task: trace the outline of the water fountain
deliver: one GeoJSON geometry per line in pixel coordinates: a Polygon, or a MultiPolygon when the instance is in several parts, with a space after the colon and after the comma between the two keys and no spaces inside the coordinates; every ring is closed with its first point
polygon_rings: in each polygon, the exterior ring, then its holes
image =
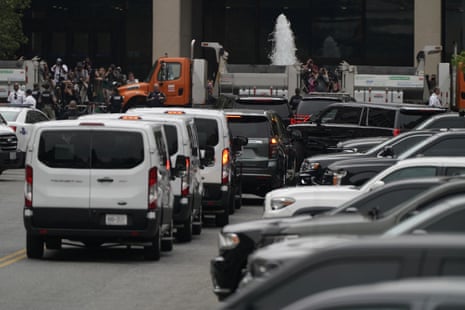
{"type": "Polygon", "coordinates": [[[269,40],[272,42],[272,51],[269,57],[271,61],[272,65],[293,65],[297,63],[297,60],[295,55],[296,49],[294,39],[294,35],[290,27],[290,23],[284,14],[280,14],[276,21],[274,32],[272,33],[273,37],[269,40]]]}

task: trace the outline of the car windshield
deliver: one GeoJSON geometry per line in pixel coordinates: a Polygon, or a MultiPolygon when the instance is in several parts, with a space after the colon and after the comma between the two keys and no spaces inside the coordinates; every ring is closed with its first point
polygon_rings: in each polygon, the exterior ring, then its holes
{"type": "Polygon", "coordinates": [[[231,133],[234,136],[241,136],[259,138],[268,138],[270,135],[270,127],[269,122],[267,118],[262,116],[238,116],[236,117],[228,117],[228,121],[231,133]]]}
{"type": "Polygon", "coordinates": [[[7,122],[11,122],[16,121],[17,118],[19,114],[19,111],[13,111],[1,110],[0,113],[7,122]]]}

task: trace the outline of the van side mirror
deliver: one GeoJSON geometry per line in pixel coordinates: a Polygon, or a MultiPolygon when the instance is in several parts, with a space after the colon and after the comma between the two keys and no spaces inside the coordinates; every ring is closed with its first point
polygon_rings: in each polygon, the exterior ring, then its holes
{"type": "Polygon", "coordinates": [[[394,157],[394,151],[392,147],[393,146],[386,146],[378,153],[378,157],[394,157]]]}
{"type": "Polygon", "coordinates": [[[208,166],[213,164],[215,160],[215,152],[214,147],[210,146],[205,146],[203,150],[202,148],[200,151],[200,157],[201,155],[200,161],[202,166],[208,166]]]}
{"type": "Polygon", "coordinates": [[[186,175],[187,171],[187,157],[183,155],[177,155],[174,170],[174,175],[177,177],[182,177],[186,175]]]}

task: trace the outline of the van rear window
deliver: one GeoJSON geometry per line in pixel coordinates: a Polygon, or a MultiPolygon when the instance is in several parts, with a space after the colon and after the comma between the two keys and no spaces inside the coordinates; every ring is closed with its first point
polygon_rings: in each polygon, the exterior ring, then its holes
{"type": "Polygon", "coordinates": [[[229,126],[232,136],[240,136],[260,138],[269,138],[271,135],[270,125],[270,121],[266,117],[260,116],[242,116],[235,118],[228,118],[228,122],[229,126]]]}
{"type": "Polygon", "coordinates": [[[168,152],[170,156],[175,155],[178,151],[178,135],[176,126],[172,125],[166,125],[165,123],[164,128],[167,142],[168,146],[168,152]]]}
{"type": "Polygon", "coordinates": [[[63,130],[59,131],[44,131],[41,135],[39,143],[38,158],[42,163],[49,167],[54,168],[85,169],[126,169],[134,167],[140,164],[144,159],[143,139],[140,133],[133,132],[111,131],[102,131],[63,130]]]}
{"type": "Polygon", "coordinates": [[[209,146],[216,146],[219,141],[219,137],[218,126],[217,121],[213,119],[209,119],[199,118],[195,117],[195,123],[197,128],[199,143],[201,149],[208,145],[209,146]]]}

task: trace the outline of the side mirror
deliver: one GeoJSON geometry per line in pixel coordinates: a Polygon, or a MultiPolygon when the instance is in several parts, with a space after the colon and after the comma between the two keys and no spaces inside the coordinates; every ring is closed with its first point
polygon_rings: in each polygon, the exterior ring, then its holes
{"type": "Polygon", "coordinates": [[[382,151],[381,150],[378,154],[378,157],[394,157],[394,151],[392,147],[393,146],[385,146],[382,151]]]}
{"type": "Polygon", "coordinates": [[[379,180],[377,181],[371,186],[370,191],[372,191],[376,189],[385,185],[384,181],[379,180]]]}
{"type": "Polygon", "coordinates": [[[201,157],[200,161],[202,166],[208,166],[214,163],[215,159],[215,152],[214,147],[210,146],[205,146],[205,148],[200,150],[201,157]]]}
{"type": "Polygon", "coordinates": [[[174,170],[174,175],[177,177],[182,177],[186,175],[187,171],[187,157],[183,155],[177,155],[174,170]]]}

